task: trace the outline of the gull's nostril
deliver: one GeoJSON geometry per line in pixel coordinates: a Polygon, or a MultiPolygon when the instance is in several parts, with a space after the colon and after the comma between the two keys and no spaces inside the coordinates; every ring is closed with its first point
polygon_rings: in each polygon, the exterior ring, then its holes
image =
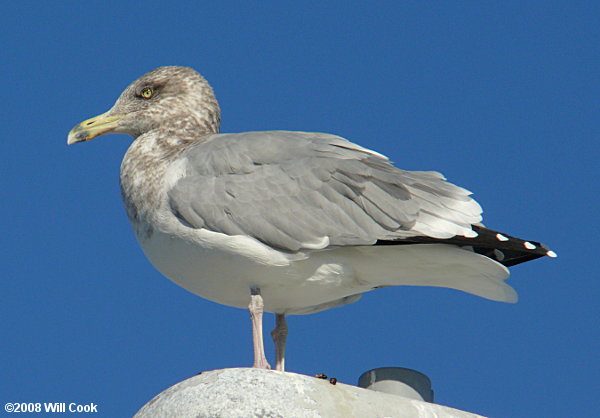
{"type": "Polygon", "coordinates": [[[95,121],[90,121],[86,123],[86,126],[92,125],[95,121]]]}

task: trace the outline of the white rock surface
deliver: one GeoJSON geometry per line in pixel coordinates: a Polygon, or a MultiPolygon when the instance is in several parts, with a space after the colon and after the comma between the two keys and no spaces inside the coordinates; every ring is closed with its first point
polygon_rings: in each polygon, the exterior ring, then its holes
{"type": "Polygon", "coordinates": [[[134,418],[176,417],[180,418],[193,417],[244,417],[299,417],[356,418],[399,417],[437,417],[476,418],[478,415],[443,406],[378,392],[340,383],[333,385],[327,380],[292,373],[248,368],[235,368],[205,372],[172,386],[156,396],[140,409],[134,418]]]}

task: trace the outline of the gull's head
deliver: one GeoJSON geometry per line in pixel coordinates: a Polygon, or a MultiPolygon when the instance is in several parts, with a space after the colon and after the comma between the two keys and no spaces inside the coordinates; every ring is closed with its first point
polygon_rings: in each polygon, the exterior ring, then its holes
{"type": "Polygon", "coordinates": [[[156,129],[165,129],[184,134],[189,131],[196,135],[200,133],[209,134],[218,132],[220,121],[220,110],[212,88],[202,76],[191,68],[170,66],[160,67],[143,75],[126,88],[109,111],[80,123],[70,131],[67,143],[70,145],[77,142],[88,141],[98,136],[110,133],[128,134],[135,138],[156,129]]]}

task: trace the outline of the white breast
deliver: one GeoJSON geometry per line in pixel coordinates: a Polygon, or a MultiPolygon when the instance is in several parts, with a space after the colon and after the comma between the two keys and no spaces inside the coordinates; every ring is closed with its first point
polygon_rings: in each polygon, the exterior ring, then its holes
{"type": "Polygon", "coordinates": [[[348,247],[310,251],[294,254],[284,253],[271,248],[249,237],[231,236],[202,229],[193,229],[178,225],[176,234],[156,231],[148,237],[139,237],[141,247],[151,262],[160,272],[180,286],[197,295],[221,304],[243,308],[248,306],[251,287],[260,287],[266,311],[281,313],[309,313],[343,304],[358,299],[346,298],[381,286],[400,285],[417,285],[447,287],[461,290],[494,300],[514,302],[517,297],[513,289],[504,283],[509,271],[500,264],[486,257],[456,247],[441,244],[417,245],[348,247]]]}

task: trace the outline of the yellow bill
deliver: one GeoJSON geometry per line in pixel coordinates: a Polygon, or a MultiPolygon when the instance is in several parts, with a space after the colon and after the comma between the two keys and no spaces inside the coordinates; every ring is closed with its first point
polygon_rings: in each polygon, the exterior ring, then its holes
{"type": "Polygon", "coordinates": [[[114,130],[118,125],[118,121],[121,119],[122,115],[117,115],[107,116],[108,112],[82,122],[77,125],[69,132],[67,144],[70,145],[79,142],[88,141],[96,137],[107,133],[114,130]]]}

